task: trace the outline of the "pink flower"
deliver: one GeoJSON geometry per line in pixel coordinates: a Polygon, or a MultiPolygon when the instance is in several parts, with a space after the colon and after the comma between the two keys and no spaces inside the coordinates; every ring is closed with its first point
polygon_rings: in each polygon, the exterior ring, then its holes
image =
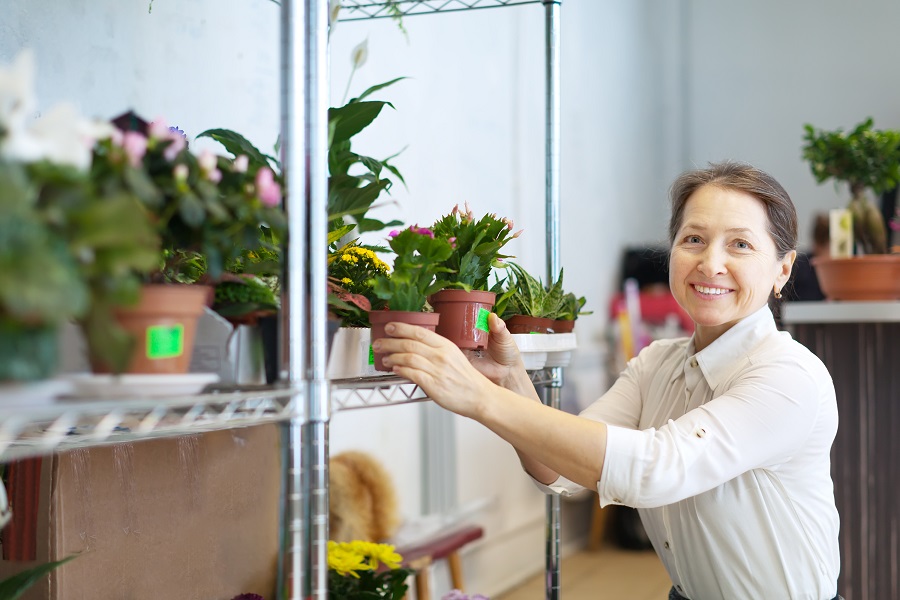
{"type": "Polygon", "coordinates": [[[178,181],[186,181],[189,174],[189,170],[187,166],[183,164],[177,164],[173,169],[173,177],[178,181]]]}
{"type": "Polygon", "coordinates": [[[132,131],[126,131],[122,137],[122,146],[131,166],[136,167],[140,165],[143,158],[146,153],[148,142],[147,138],[140,133],[132,131]]]}
{"type": "Polygon", "coordinates": [[[267,206],[272,207],[278,206],[281,201],[281,186],[275,181],[273,171],[267,167],[262,167],[257,173],[255,180],[257,194],[262,203],[267,206]]]}
{"type": "Polygon", "coordinates": [[[243,173],[246,172],[249,165],[249,159],[247,155],[240,155],[235,158],[231,169],[235,172],[243,173]]]}
{"type": "Polygon", "coordinates": [[[456,237],[451,237],[446,240],[450,243],[451,247],[455,249],[456,247],[456,237]]]}
{"type": "Polygon", "coordinates": [[[217,158],[211,151],[207,150],[203,150],[198,157],[198,163],[202,171],[208,172],[216,169],[217,163],[217,158]]]}
{"type": "Polygon", "coordinates": [[[398,230],[392,230],[388,235],[388,237],[393,238],[397,237],[400,233],[398,230]]]}

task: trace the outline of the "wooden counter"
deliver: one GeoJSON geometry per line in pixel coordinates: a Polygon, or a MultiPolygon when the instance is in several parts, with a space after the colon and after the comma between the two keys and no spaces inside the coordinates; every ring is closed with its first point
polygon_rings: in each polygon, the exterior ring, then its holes
{"type": "Polygon", "coordinates": [[[840,422],[832,453],[832,473],[840,519],[841,573],[838,592],[848,600],[900,598],[900,302],[798,302],[784,304],[782,321],[792,335],[822,359],[832,376],[836,391],[840,422]]]}

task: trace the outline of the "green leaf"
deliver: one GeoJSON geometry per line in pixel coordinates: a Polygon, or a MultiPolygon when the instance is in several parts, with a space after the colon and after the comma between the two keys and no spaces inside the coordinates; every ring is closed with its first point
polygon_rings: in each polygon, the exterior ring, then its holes
{"type": "Polygon", "coordinates": [[[16,574],[0,582],[0,599],[7,600],[16,600],[30,587],[58,567],[79,556],[76,554],[60,560],[43,564],[16,574]]]}
{"type": "Polygon", "coordinates": [[[370,101],[350,104],[343,107],[329,109],[329,123],[333,120],[336,122],[333,139],[337,142],[348,140],[357,134],[374,121],[385,105],[391,104],[383,101],[370,101]]]}
{"type": "Polygon", "coordinates": [[[217,128],[207,130],[199,134],[196,138],[208,137],[217,141],[222,144],[229,153],[236,157],[242,154],[248,156],[251,163],[258,168],[261,166],[270,166],[270,161],[277,162],[274,158],[263,153],[256,148],[253,144],[240,134],[228,129],[217,128]]]}
{"type": "Polygon", "coordinates": [[[397,82],[407,78],[408,77],[399,77],[389,81],[379,84],[373,86],[364,91],[360,96],[351,100],[350,103],[357,103],[373,93],[377,91],[392,85],[397,82]]]}

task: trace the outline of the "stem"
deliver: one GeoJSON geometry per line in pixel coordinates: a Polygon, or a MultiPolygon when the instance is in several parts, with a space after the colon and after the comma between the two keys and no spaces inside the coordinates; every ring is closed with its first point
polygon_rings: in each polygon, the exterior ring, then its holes
{"type": "Polygon", "coordinates": [[[354,66],[352,70],[348,79],[347,85],[342,99],[341,104],[346,104],[346,99],[349,92],[350,86],[354,75],[358,67],[354,66]]]}

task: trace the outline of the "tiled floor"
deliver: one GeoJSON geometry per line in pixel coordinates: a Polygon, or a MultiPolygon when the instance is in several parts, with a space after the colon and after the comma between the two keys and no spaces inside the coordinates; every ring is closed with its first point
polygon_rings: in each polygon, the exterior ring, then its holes
{"type": "MultiPolygon", "coordinates": [[[[559,595],[561,600],[666,600],[671,583],[659,559],[653,551],[632,551],[609,546],[597,551],[584,551],[562,559],[560,571],[560,586],[559,595]]],[[[492,600],[540,600],[545,597],[544,574],[539,574],[508,593],[496,597],[492,600]]]]}

